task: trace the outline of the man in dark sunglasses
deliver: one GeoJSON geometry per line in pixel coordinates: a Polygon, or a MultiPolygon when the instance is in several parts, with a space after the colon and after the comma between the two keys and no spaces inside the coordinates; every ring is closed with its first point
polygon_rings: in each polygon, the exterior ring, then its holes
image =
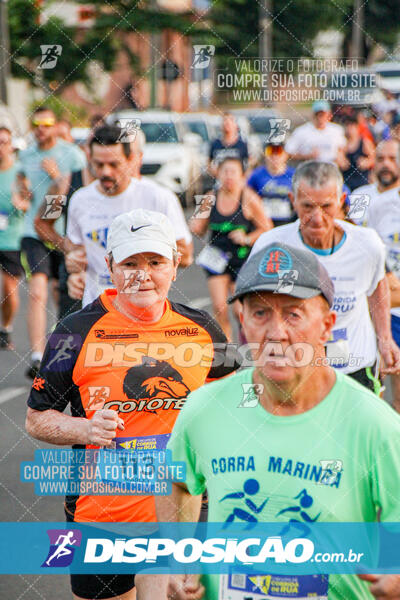
{"type": "Polygon", "coordinates": [[[48,294],[48,281],[52,279],[57,281],[60,265],[63,259],[62,254],[53,246],[43,243],[35,230],[34,223],[39,207],[46,205],[53,219],[55,215],[54,208],[58,201],[59,215],[55,229],[64,234],[64,219],[61,198],[64,202],[69,185],[71,173],[83,169],[87,163],[84,153],[73,144],[58,138],[58,128],[55,114],[50,108],[43,106],[35,110],[30,120],[35,142],[19,154],[22,172],[30,183],[32,194],[31,206],[26,214],[21,248],[23,256],[23,263],[27,274],[29,287],[28,302],[28,333],[32,352],[26,375],[33,379],[36,375],[42,356],[46,340],[46,309],[48,294]]]}
{"type": "Polygon", "coordinates": [[[251,174],[247,182],[248,186],[252,188],[262,198],[267,215],[271,218],[275,226],[286,224],[295,220],[296,214],[293,209],[288,195],[292,188],[291,181],[295,170],[287,165],[288,156],[282,143],[267,142],[264,150],[265,164],[256,168],[251,174]]]}

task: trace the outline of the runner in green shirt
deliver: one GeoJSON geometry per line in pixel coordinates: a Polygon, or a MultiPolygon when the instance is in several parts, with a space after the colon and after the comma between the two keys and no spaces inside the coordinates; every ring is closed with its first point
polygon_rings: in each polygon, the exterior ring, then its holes
{"type": "Polygon", "coordinates": [[[20,243],[23,231],[25,214],[29,207],[29,203],[27,191],[27,185],[25,179],[18,174],[20,170],[20,163],[16,160],[12,143],[12,132],[7,126],[1,125],[0,130],[0,268],[2,284],[2,291],[0,303],[1,309],[0,336],[0,349],[8,350],[13,349],[11,335],[15,318],[19,305],[19,295],[18,290],[23,271],[20,259],[20,243]]]}
{"type": "MultiPolygon", "coordinates": [[[[304,535],[309,522],[367,522],[380,521],[400,521],[400,504],[398,498],[400,463],[400,418],[388,405],[356,382],[330,367],[326,358],[324,347],[335,321],[335,314],[329,311],[333,298],[333,285],[326,271],[313,253],[275,242],[250,258],[240,271],[233,299],[240,299],[243,307],[242,324],[246,338],[252,345],[253,367],[201,388],[190,395],[176,423],[169,445],[173,459],[186,461],[186,484],[173,484],[172,496],[157,499],[157,517],[160,522],[197,520],[200,508],[201,494],[207,487],[209,498],[209,521],[231,523],[283,522],[295,527],[295,535],[304,535]]],[[[316,576],[315,597],[332,600],[391,599],[400,598],[400,575],[364,575],[371,585],[354,575],[329,575],[329,589],[321,594],[320,581],[316,576]]],[[[222,591],[218,574],[201,577],[205,590],[192,578],[180,592],[179,600],[199,598],[219,600],[220,594],[229,599],[229,590],[222,591]]],[[[150,600],[153,585],[168,587],[164,577],[137,577],[140,600],[150,600]]],[[[168,595],[185,583],[175,575],[170,578],[168,595]]]]}

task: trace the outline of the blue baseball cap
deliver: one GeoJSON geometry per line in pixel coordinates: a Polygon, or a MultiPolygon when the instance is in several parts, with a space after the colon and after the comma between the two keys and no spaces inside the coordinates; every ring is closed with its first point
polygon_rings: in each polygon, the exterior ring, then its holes
{"type": "Polygon", "coordinates": [[[314,113],[319,112],[330,112],[330,104],[325,100],[319,100],[314,102],[312,106],[312,110],[314,113]]]}

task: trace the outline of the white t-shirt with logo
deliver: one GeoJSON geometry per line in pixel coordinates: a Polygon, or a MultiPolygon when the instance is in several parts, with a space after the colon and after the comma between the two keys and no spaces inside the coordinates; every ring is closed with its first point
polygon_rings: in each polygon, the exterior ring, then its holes
{"type": "Polygon", "coordinates": [[[85,290],[82,302],[84,307],[90,303],[105,289],[113,286],[109,276],[105,260],[107,236],[108,230],[114,218],[123,213],[139,208],[160,212],[169,217],[175,229],[177,240],[183,239],[190,241],[191,237],[186,224],[182,210],[175,195],[168,195],[165,189],[149,180],[145,179],[133,179],[127,189],[119,195],[108,196],[99,191],[99,184],[97,180],[75,192],[71,198],[68,209],[67,236],[73,243],[84,245],[88,261],[85,290]]]}
{"type": "MultiPolygon", "coordinates": [[[[386,262],[389,269],[400,279],[400,187],[396,187],[376,195],[371,201],[368,213],[368,219],[367,224],[377,232],[385,245],[386,249],[386,262]]],[[[397,317],[400,317],[400,307],[391,310],[391,313],[397,317]]]]}
{"type": "Polygon", "coordinates": [[[152,179],[145,177],[141,177],[140,182],[146,184],[164,201],[169,205],[170,212],[168,215],[172,222],[175,228],[177,233],[181,234],[181,237],[177,237],[177,239],[183,239],[188,244],[192,242],[192,236],[188,227],[182,207],[175,193],[171,190],[152,179]]]}
{"type": "MultiPolygon", "coordinates": [[[[350,373],[374,364],[377,354],[376,336],[369,312],[368,298],[375,290],[378,284],[385,276],[385,248],[378,235],[372,229],[359,227],[338,219],[337,224],[346,232],[346,238],[342,246],[331,255],[317,255],[318,260],[325,266],[333,282],[335,291],[332,309],[338,315],[331,338],[327,345],[327,355],[332,366],[345,373],[350,373]]],[[[251,256],[273,242],[283,242],[294,247],[307,249],[299,234],[299,220],[293,223],[275,228],[261,235],[252,249],[251,256]]]]}
{"type": "Polygon", "coordinates": [[[295,129],[285,144],[285,150],[290,154],[300,154],[309,155],[317,148],[318,154],[317,160],[326,161],[335,161],[337,157],[337,153],[339,148],[346,145],[346,141],[343,128],[340,125],[332,123],[327,123],[324,129],[317,129],[313,122],[308,122],[295,129]]]}

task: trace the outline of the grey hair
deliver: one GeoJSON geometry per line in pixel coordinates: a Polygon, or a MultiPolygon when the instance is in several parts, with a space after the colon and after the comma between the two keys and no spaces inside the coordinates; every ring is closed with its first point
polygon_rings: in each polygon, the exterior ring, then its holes
{"type": "Polygon", "coordinates": [[[332,162],[326,162],[311,160],[299,164],[295,172],[292,181],[294,196],[296,197],[299,185],[301,180],[305,180],[311,188],[321,188],[333,180],[336,181],[337,187],[338,201],[343,193],[343,177],[337,166],[332,162]]]}

